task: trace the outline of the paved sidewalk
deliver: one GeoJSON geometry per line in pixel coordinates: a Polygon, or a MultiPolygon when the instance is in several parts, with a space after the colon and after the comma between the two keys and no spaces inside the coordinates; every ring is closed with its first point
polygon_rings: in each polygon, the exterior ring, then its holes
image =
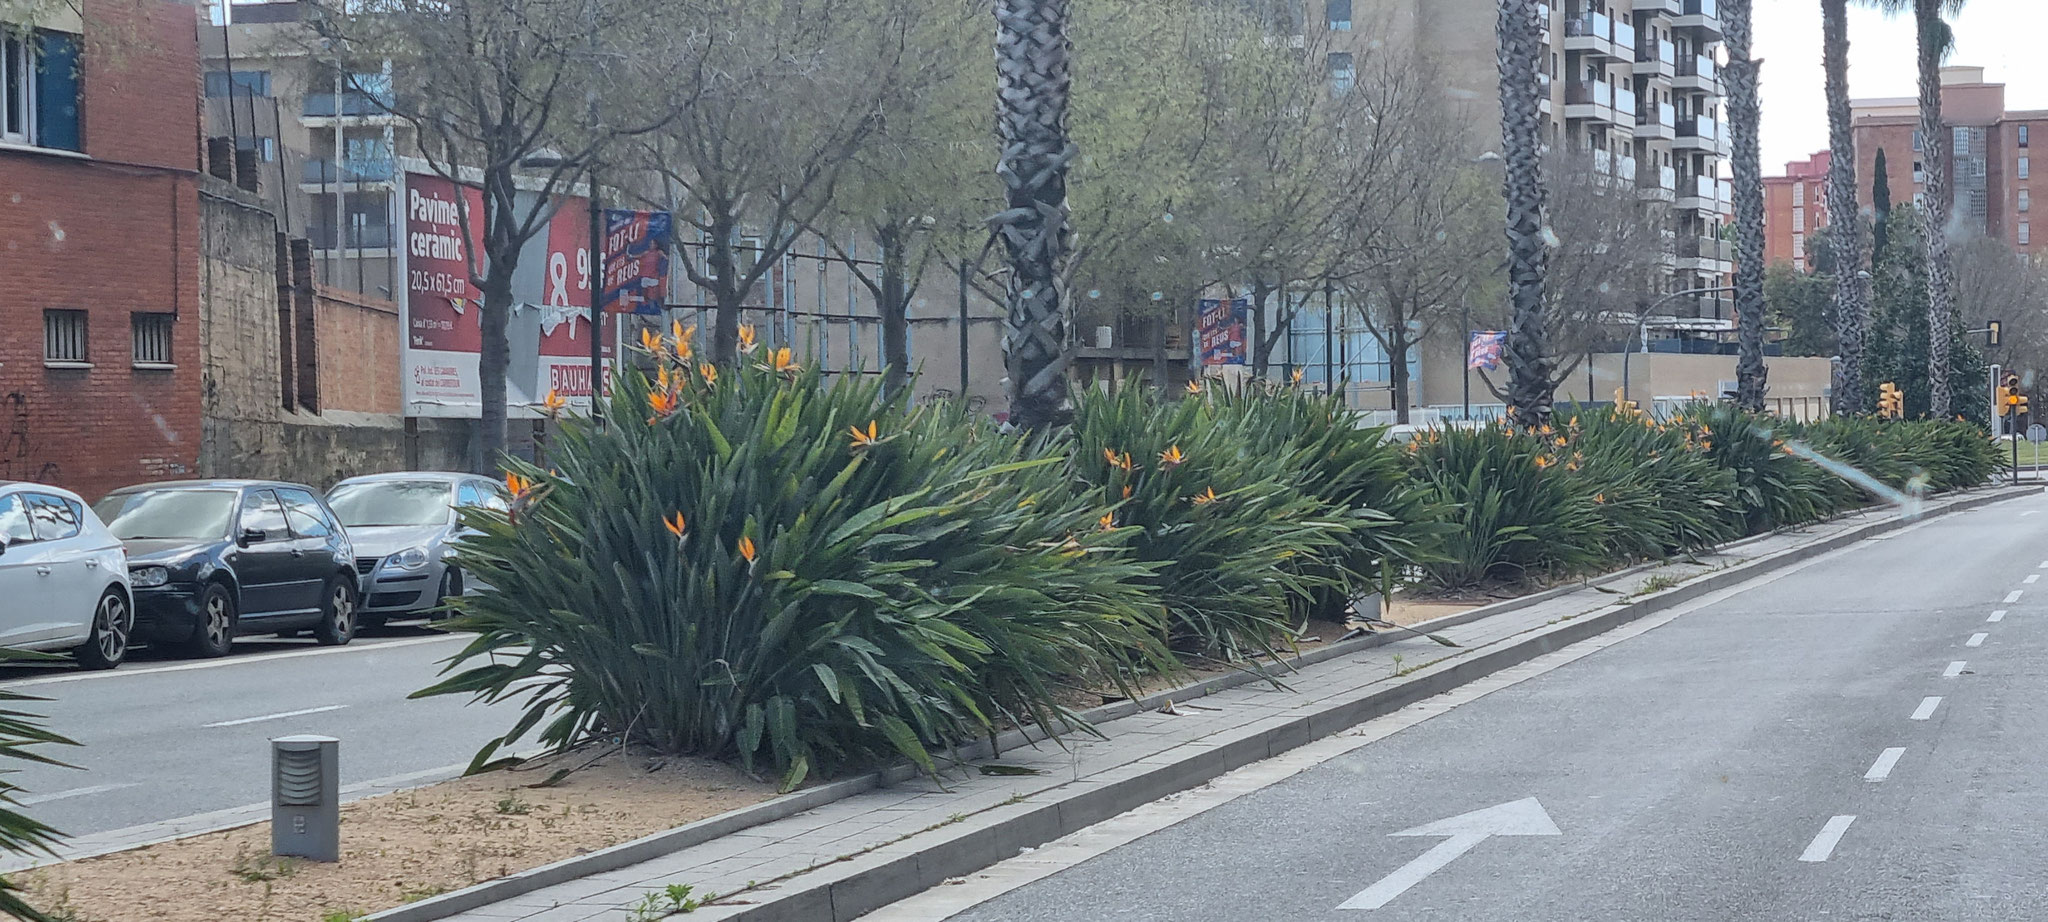
{"type": "MultiPolygon", "coordinates": [[[[1150,799],[1198,785],[1219,774],[1344,729],[1398,706],[1442,691],[1639,616],[1629,604],[1655,594],[1688,598],[1702,593],[1670,589],[1680,582],[1776,554],[1837,540],[1900,516],[1886,512],[1852,515],[1794,532],[1766,535],[1687,561],[1626,572],[1515,610],[1459,623],[1463,615],[1437,620],[1429,628],[1461,644],[1453,649],[1413,636],[1313,665],[1284,677],[1287,688],[1257,682],[1101,724],[1105,738],[1079,737],[1004,753],[988,762],[1037,770],[1037,775],[986,775],[972,767],[937,781],[920,779],[872,791],[625,868],[577,879],[447,917],[464,922],[568,922],[633,919],[628,907],[673,883],[733,897],[690,914],[692,919],[847,919],[899,897],[907,881],[922,890],[1134,807],[1130,782],[1143,780],[1150,799]],[[1572,623],[1596,612],[1614,624],[1572,623]]],[[[1981,493],[1930,502],[1928,511],[1986,500],[1981,493]]],[[[371,918],[439,918],[403,913],[405,908],[371,918]]]]}

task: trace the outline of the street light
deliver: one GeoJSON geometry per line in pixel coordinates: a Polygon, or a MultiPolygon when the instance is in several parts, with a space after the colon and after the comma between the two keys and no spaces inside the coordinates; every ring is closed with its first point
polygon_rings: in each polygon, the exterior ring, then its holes
{"type": "MultiPolygon", "coordinates": [[[[1670,293],[1642,307],[1636,312],[1634,330],[1630,340],[1640,340],[1644,352],[1647,353],[1647,341],[1646,324],[1649,313],[1653,308],[1682,297],[1731,292],[1736,289],[1732,286],[1723,286],[1714,288],[1688,289],[1670,293]]],[[[1624,400],[1630,399],[1629,387],[1630,377],[1630,347],[1625,345],[1623,351],[1623,374],[1622,395],[1624,400]]],[[[1590,392],[1587,399],[1591,399],[1590,392]]]]}

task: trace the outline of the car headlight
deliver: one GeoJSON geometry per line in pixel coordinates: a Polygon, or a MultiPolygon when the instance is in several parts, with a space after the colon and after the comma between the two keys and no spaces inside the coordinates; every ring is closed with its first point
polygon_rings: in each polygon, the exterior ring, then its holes
{"type": "Polygon", "coordinates": [[[130,571],[131,585],[135,588],[150,588],[162,586],[168,582],[169,572],[167,568],[159,566],[145,566],[135,568],[130,571]]]}
{"type": "Polygon", "coordinates": [[[387,561],[387,565],[403,570],[417,570],[427,565],[429,559],[424,547],[413,547],[392,555],[387,561]]]}

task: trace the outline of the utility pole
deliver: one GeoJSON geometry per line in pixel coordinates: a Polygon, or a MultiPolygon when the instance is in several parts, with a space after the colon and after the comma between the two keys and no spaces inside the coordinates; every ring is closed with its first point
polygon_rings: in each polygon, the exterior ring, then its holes
{"type": "Polygon", "coordinates": [[[969,398],[970,367],[969,352],[969,267],[963,260],[959,266],[958,277],[959,294],[958,303],[959,383],[959,397],[964,402],[969,398]]]}
{"type": "MultiPolygon", "coordinates": [[[[599,199],[599,162],[593,145],[586,171],[586,191],[589,227],[589,249],[590,419],[601,430],[603,425],[602,400],[604,391],[603,330],[604,248],[605,240],[604,215],[599,199]]],[[[586,91],[587,123],[594,146],[600,120],[597,90],[594,85],[586,91]]],[[[588,19],[588,50],[594,67],[597,60],[598,38],[598,17],[593,0],[586,8],[588,19]]]]}

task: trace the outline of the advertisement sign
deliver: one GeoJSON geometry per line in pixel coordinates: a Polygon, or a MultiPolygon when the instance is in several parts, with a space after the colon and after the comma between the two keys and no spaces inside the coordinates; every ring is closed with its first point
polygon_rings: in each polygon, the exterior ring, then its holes
{"type": "MultiPolygon", "coordinates": [[[[546,232],[546,248],[538,322],[540,331],[538,378],[532,392],[545,396],[550,390],[571,401],[572,406],[585,406],[590,393],[589,356],[591,271],[588,208],[564,204],[551,219],[546,232]]],[[[611,358],[614,325],[606,323],[600,331],[605,357],[611,358]]]]}
{"type": "Polygon", "coordinates": [[[1243,365],[1247,363],[1246,336],[1250,304],[1249,298],[1227,300],[1203,299],[1199,301],[1199,341],[1202,365],[1243,365]]]}
{"type": "Polygon", "coordinates": [[[459,190],[453,183],[436,176],[410,175],[404,189],[406,290],[404,297],[403,393],[408,406],[451,407],[477,404],[480,399],[477,368],[482,339],[477,299],[470,283],[469,253],[481,253],[478,232],[481,225],[482,203],[480,190],[466,187],[459,190]],[[468,208],[469,235],[463,234],[464,207],[468,208]]]}
{"type": "Polygon", "coordinates": [[[1507,333],[1495,331],[1475,331],[1470,334],[1468,350],[1468,368],[1490,370],[1500,367],[1507,333]]]}
{"type": "Polygon", "coordinates": [[[606,313],[628,313],[657,316],[662,315],[669,273],[668,252],[672,229],[672,216],[667,212],[658,212],[611,209],[606,212],[606,229],[603,296],[603,308],[606,313]]]}

